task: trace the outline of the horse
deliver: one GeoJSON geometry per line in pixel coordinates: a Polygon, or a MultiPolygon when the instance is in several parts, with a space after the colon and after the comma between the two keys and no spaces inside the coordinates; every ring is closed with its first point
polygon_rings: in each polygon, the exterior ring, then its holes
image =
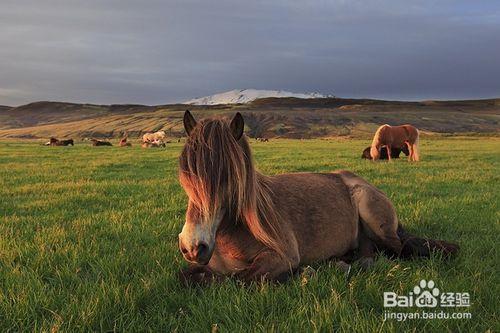
{"type": "Polygon", "coordinates": [[[119,145],[121,147],[130,147],[133,145],[129,142],[127,142],[128,137],[126,136],[124,137],[120,140],[119,145]]]}
{"type": "Polygon", "coordinates": [[[142,141],[143,143],[148,142],[160,141],[162,142],[166,139],[166,135],[165,131],[158,131],[154,133],[145,133],[142,137],[142,141]]]}
{"type": "Polygon", "coordinates": [[[68,145],[74,146],[74,140],[72,139],[63,140],[59,140],[54,137],[51,137],[48,143],[48,145],[53,146],[70,146],[68,145]]]}
{"type": "MultiPolygon", "coordinates": [[[[391,152],[391,158],[399,158],[400,153],[402,152],[407,156],[409,155],[409,151],[407,146],[406,144],[401,147],[395,147],[393,146],[390,148],[391,152]]],[[[361,158],[371,160],[372,158],[370,154],[371,146],[365,148],[362,154],[361,158]]],[[[388,159],[387,148],[385,147],[381,147],[380,151],[380,155],[379,159],[384,160],[388,159]]]]}
{"type": "Polygon", "coordinates": [[[244,119],[239,112],[230,121],[223,118],[213,118],[196,121],[190,112],[186,111],[183,121],[187,139],[179,158],[179,181],[188,197],[188,201],[185,222],[179,235],[179,248],[185,260],[189,262],[188,267],[180,271],[180,278],[185,283],[204,283],[231,276],[246,282],[263,280],[284,281],[302,266],[333,258],[341,268],[347,266],[346,260],[359,260],[363,267],[369,268],[373,263],[376,251],[380,250],[401,258],[428,257],[434,252],[439,252],[448,257],[458,251],[458,245],[443,241],[415,237],[406,232],[398,221],[394,206],[385,194],[362,178],[348,171],[339,171],[327,173],[297,173],[267,176],[256,171],[248,141],[244,133],[244,119]]]}
{"type": "Polygon", "coordinates": [[[111,142],[107,141],[94,139],[90,139],[91,143],[92,141],[92,146],[112,146],[111,142]]]}
{"type": "Polygon", "coordinates": [[[408,145],[409,151],[409,161],[419,161],[420,158],[419,153],[419,133],[418,129],[411,125],[392,126],[385,124],[378,128],[375,134],[371,145],[370,154],[373,160],[376,160],[380,158],[380,150],[383,145],[388,149],[388,160],[391,160],[391,146],[400,147],[404,145],[408,145]]]}

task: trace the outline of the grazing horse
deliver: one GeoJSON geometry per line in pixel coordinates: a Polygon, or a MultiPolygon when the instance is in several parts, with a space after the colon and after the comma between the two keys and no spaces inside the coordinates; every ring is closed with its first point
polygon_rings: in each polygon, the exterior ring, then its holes
{"type": "Polygon", "coordinates": [[[111,142],[107,141],[94,139],[90,139],[91,143],[92,141],[92,146],[112,146],[111,142]]]}
{"type": "MultiPolygon", "coordinates": [[[[369,267],[373,262],[376,249],[401,257],[430,256],[431,252],[438,251],[448,256],[458,251],[458,246],[447,242],[414,237],[406,233],[399,222],[393,205],[386,195],[362,178],[348,171],[340,171],[328,173],[301,173],[266,176],[255,170],[249,143],[244,134],[244,120],[239,112],[230,122],[220,118],[208,119],[197,122],[187,110],[184,116],[184,126],[188,137],[179,159],[179,180],[188,196],[186,219],[179,237],[179,247],[183,257],[191,264],[179,275],[184,282],[205,282],[224,276],[234,276],[245,281],[266,279],[282,281],[300,266],[332,258],[337,260],[357,253],[355,259],[361,260],[362,267],[369,267]]],[[[338,261],[339,266],[346,266],[346,262],[338,261]]]]}
{"type": "Polygon", "coordinates": [[[145,133],[142,138],[143,143],[149,142],[149,143],[157,141],[165,142],[163,141],[166,139],[166,135],[165,131],[158,131],[154,133],[145,133]]]}
{"type": "Polygon", "coordinates": [[[419,161],[419,131],[415,127],[410,125],[392,126],[385,124],[378,128],[375,134],[371,145],[370,154],[373,160],[376,160],[380,158],[380,150],[382,146],[385,146],[388,151],[388,160],[391,160],[391,147],[401,147],[408,144],[409,150],[409,161],[419,161]]]}
{"type": "MultiPolygon", "coordinates": [[[[401,147],[395,147],[393,146],[390,148],[391,152],[391,158],[399,158],[400,153],[402,152],[406,155],[404,156],[409,156],[409,151],[407,146],[406,144],[401,147]]],[[[371,146],[368,146],[363,152],[361,158],[371,160],[372,158],[370,154],[371,146]]],[[[379,159],[384,160],[388,159],[387,149],[386,147],[382,147],[381,146],[379,159]]]]}
{"type": "Polygon", "coordinates": [[[73,139],[61,140],[59,140],[53,137],[51,137],[49,143],[50,146],[70,146],[68,145],[74,146],[74,142],[73,139]]]}

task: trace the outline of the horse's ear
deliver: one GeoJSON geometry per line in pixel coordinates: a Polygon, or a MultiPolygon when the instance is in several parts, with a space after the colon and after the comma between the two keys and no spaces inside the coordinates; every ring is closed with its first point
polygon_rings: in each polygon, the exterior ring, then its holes
{"type": "Polygon", "coordinates": [[[244,129],[244,120],[241,114],[242,113],[237,112],[235,116],[233,118],[230,125],[231,131],[234,137],[237,141],[242,137],[244,129]]]}
{"type": "Polygon", "coordinates": [[[197,124],[196,120],[190,112],[189,110],[186,110],[184,115],[183,120],[184,128],[188,136],[189,136],[197,124]]]}

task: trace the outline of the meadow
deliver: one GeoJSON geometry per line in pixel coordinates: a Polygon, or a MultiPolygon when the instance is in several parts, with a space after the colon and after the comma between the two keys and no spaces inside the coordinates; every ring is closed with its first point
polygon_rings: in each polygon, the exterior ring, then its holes
{"type": "Polygon", "coordinates": [[[369,144],[369,140],[272,140],[268,143],[252,142],[257,168],[267,174],[345,169],[356,172],[386,192],[395,204],[401,223],[411,232],[419,235],[459,242],[462,249],[456,258],[446,261],[439,257],[406,261],[378,257],[374,268],[367,272],[354,268],[348,276],[330,263],[318,263],[284,284],[260,283],[245,285],[231,279],[208,287],[183,287],[178,282],[177,273],[185,264],[177,248],[177,236],[183,224],[187,199],[177,180],[177,159],[182,143],[171,144],[165,149],[141,149],[137,143],[132,148],[94,147],[81,143],[73,147],[45,147],[34,141],[0,141],[0,331],[114,331],[245,332],[249,331],[294,332],[318,331],[395,332],[403,331],[470,332],[499,331],[500,262],[499,258],[500,140],[487,138],[423,138],[421,146],[422,162],[409,164],[405,159],[374,163],[360,159],[361,151],[369,144]],[[404,296],[422,279],[433,279],[441,291],[470,293],[471,307],[443,310],[471,312],[472,319],[384,320],[383,291],[392,291],[404,296]]]}

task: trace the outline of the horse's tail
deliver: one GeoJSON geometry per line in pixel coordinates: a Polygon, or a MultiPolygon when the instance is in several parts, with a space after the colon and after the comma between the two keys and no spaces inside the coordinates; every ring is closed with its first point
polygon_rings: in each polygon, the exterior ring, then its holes
{"type": "Polygon", "coordinates": [[[458,244],[447,242],[448,241],[430,239],[417,237],[410,234],[406,232],[400,224],[398,225],[397,234],[401,241],[402,245],[402,249],[399,255],[401,258],[424,257],[430,257],[431,253],[437,252],[441,253],[446,257],[450,257],[458,252],[459,248],[458,244]]]}
{"type": "Polygon", "coordinates": [[[420,132],[416,127],[415,129],[415,135],[416,133],[415,141],[413,144],[413,161],[420,161],[420,153],[419,149],[420,137],[420,132]]]}

